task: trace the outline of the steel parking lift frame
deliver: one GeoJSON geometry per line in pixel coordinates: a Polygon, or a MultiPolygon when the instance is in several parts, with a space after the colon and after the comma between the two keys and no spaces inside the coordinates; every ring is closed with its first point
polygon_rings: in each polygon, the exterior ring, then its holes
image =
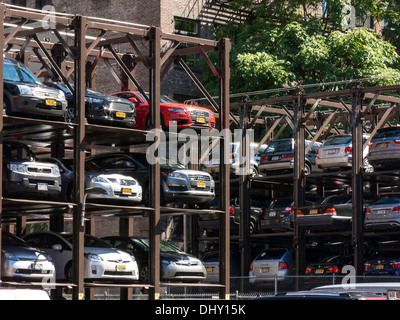
{"type": "MultiPolygon", "coordinates": [[[[160,205],[160,162],[150,165],[150,207],[85,205],[84,166],[86,153],[91,150],[127,150],[136,144],[144,144],[147,131],[88,125],[85,118],[85,89],[93,80],[99,63],[103,62],[110,68],[110,72],[122,88],[133,87],[144,93],[148,86],[150,110],[150,129],[160,129],[160,84],[176,58],[219,115],[220,130],[230,127],[229,82],[230,73],[229,62],[230,42],[227,38],[216,41],[165,33],[158,27],[141,25],[98,18],[50,12],[0,4],[1,25],[0,46],[5,56],[19,59],[27,65],[38,62],[41,66],[36,75],[54,80],[63,81],[74,95],[75,117],[72,123],[21,117],[0,116],[0,154],[2,154],[2,138],[12,135],[40,150],[47,149],[55,156],[64,157],[67,146],[71,149],[75,165],[73,203],[35,201],[22,199],[0,199],[0,232],[4,226],[4,222],[17,224],[17,230],[22,233],[28,220],[35,219],[35,214],[50,217],[50,227],[55,231],[63,231],[64,214],[71,215],[73,222],[73,283],[56,285],[73,287],[73,300],[80,300],[93,297],[90,291],[85,297],[85,289],[97,286],[84,283],[84,232],[93,228],[92,219],[106,215],[120,219],[120,234],[133,235],[133,216],[148,214],[150,235],[150,284],[120,285],[122,298],[131,299],[133,287],[149,286],[149,299],[159,299],[161,291],[160,272],[160,214],[174,214],[185,215],[198,214],[199,210],[179,210],[173,213],[160,205]],[[180,57],[199,52],[219,80],[219,102],[214,100],[180,57]],[[136,64],[142,64],[149,71],[149,83],[144,85],[137,81],[134,71],[136,64]],[[210,50],[219,53],[218,67],[213,66],[207,55],[210,50]],[[18,214],[8,208],[11,202],[27,211],[18,214]],[[177,49],[180,43],[190,44],[187,49],[177,49]],[[160,48],[167,43],[171,44],[165,52],[160,48]],[[43,21],[52,21],[51,29],[43,21]],[[51,39],[40,37],[45,32],[51,39]],[[121,73],[115,71],[114,66],[120,69],[121,73]],[[125,49],[127,53],[121,53],[121,48],[125,49]],[[140,43],[147,43],[147,49],[140,43]]],[[[221,165],[221,176],[226,183],[220,185],[221,200],[219,209],[220,217],[220,284],[216,286],[222,299],[229,299],[230,288],[229,243],[229,165],[221,165]]],[[[224,157],[225,140],[221,139],[221,157],[224,157]]],[[[3,70],[3,58],[0,58],[0,70],[3,70]]],[[[196,284],[196,286],[209,286],[209,284],[196,284]]],[[[4,92],[0,92],[1,104],[4,92]]],[[[0,72],[0,81],[4,73],[0,72]]],[[[179,286],[191,286],[183,283],[179,286]]]]}
{"type": "MultiPolygon", "coordinates": [[[[251,93],[231,94],[232,101],[245,96],[245,101],[231,102],[231,113],[241,115],[244,109],[248,116],[242,124],[242,129],[253,129],[258,124],[265,128],[266,133],[262,136],[254,154],[262,144],[278,139],[285,127],[291,127],[295,145],[293,173],[263,177],[238,177],[240,199],[251,199],[250,188],[275,190],[285,183],[292,185],[294,204],[294,231],[265,234],[249,234],[250,207],[248,201],[241,201],[239,247],[242,253],[241,276],[247,276],[250,263],[248,250],[251,246],[251,240],[264,239],[268,244],[268,240],[281,237],[293,239],[293,246],[296,250],[296,275],[304,275],[305,266],[305,244],[308,236],[349,237],[354,251],[354,265],[357,275],[362,275],[363,271],[364,245],[367,238],[380,236],[375,233],[365,233],[363,226],[363,198],[365,181],[371,184],[371,189],[377,196],[380,183],[387,185],[396,184],[396,179],[391,180],[389,176],[400,176],[400,170],[389,170],[382,172],[363,172],[363,152],[378,129],[391,125],[388,120],[400,121],[400,85],[364,87],[361,80],[343,82],[347,88],[318,92],[306,92],[306,88],[316,88],[322,84],[285,89],[258,91],[253,95],[284,93],[277,97],[250,100],[251,93]],[[307,183],[316,185],[322,197],[325,191],[324,183],[331,183],[339,179],[344,180],[352,192],[353,213],[351,232],[315,232],[307,235],[304,228],[296,225],[297,208],[304,207],[304,203],[307,183]],[[347,171],[312,173],[306,176],[304,170],[305,155],[315,141],[322,141],[331,133],[340,134],[345,132],[352,135],[352,167],[347,171]],[[370,138],[363,143],[363,133],[370,133],[370,138]],[[306,149],[305,145],[305,137],[312,141],[306,149]]],[[[297,277],[297,288],[302,289],[301,277],[297,277]]],[[[382,232],[383,237],[387,234],[382,232]]]]}

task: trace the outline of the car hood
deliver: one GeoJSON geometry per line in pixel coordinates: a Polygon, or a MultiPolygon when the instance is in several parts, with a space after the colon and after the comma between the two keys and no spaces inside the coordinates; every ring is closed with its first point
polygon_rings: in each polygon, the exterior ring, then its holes
{"type": "Polygon", "coordinates": [[[190,111],[190,109],[200,110],[202,111],[206,111],[210,113],[212,112],[210,109],[203,107],[192,105],[185,104],[181,103],[160,103],[160,107],[161,106],[169,108],[182,108],[186,110],[190,111]]]}
{"type": "Polygon", "coordinates": [[[21,259],[32,260],[38,260],[38,259],[42,260],[46,258],[47,256],[44,252],[38,249],[33,247],[13,246],[3,245],[3,249],[14,254],[17,257],[21,259]]]}
{"type": "Polygon", "coordinates": [[[195,261],[199,262],[201,261],[197,258],[186,253],[172,252],[160,252],[160,256],[161,260],[180,260],[195,261]]]}
{"type": "Polygon", "coordinates": [[[85,247],[83,251],[87,254],[91,253],[92,254],[96,254],[100,256],[105,260],[116,260],[121,259],[126,260],[130,260],[130,256],[129,254],[114,248],[94,247],[85,247]]]}

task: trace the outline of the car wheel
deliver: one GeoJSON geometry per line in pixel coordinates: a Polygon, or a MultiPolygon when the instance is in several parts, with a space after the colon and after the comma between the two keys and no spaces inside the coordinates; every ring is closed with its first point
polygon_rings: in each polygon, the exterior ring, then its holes
{"type": "MultiPolygon", "coordinates": [[[[143,197],[142,202],[145,206],[149,207],[150,205],[150,190],[149,185],[147,185],[144,187],[142,188],[146,191],[143,193],[143,197]]],[[[165,204],[163,192],[161,190],[160,197],[160,206],[164,206],[165,204]]]]}
{"type": "Polygon", "coordinates": [[[71,123],[74,119],[75,118],[74,109],[73,107],[67,107],[67,108],[64,115],[64,121],[67,123],[71,123]]]}
{"type": "Polygon", "coordinates": [[[145,265],[141,267],[139,271],[139,278],[142,283],[149,283],[149,270],[147,265],[145,265]]]}
{"type": "Polygon", "coordinates": [[[253,167],[251,172],[251,176],[252,178],[257,177],[259,176],[259,172],[257,168],[255,167],[253,167]]]}
{"type": "Polygon", "coordinates": [[[374,172],[374,168],[369,162],[367,158],[364,158],[363,160],[363,164],[364,172],[374,172]]]}
{"type": "Polygon", "coordinates": [[[311,168],[309,164],[305,164],[304,169],[304,174],[307,175],[311,174],[311,168]]]}
{"type": "Polygon", "coordinates": [[[5,95],[3,98],[3,108],[5,111],[7,115],[12,116],[13,114],[11,104],[9,100],[5,95]]]}

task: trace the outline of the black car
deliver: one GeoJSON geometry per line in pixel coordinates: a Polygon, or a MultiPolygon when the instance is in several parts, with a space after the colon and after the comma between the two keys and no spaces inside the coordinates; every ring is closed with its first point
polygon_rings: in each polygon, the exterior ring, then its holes
{"type": "MultiPolygon", "coordinates": [[[[259,220],[260,221],[259,225],[260,229],[265,230],[292,230],[294,226],[294,215],[293,215],[295,211],[294,206],[294,202],[292,197],[276,198],[271,202],[269,207],[265,208],[259,220]]],[[[313,202],[306,200],[304,206],[312,206],[313,202]]],[[[297,216],[301,215],[304,209],[302,209],[297,211],[297,216]]]]}
{"type": "MultiPolygon", "coordinates": [[[[184,166],[169,159],[165,164],[161,164],[161,204],[172,202],[182,202],[188,204],[196,204],[201,207],[206,208],[210,206],[215,196],[215,183],[211,176],[207,173],[201,171],[191,170],[186,170],[184,166]]],[[[146,154],[136,153],[124,153],[107,153],[91,156],[86,159],[87,164],[93,164],[99,167],[107,173],[117,173],[135,178],[142,187],[144,204],[148,205],[150,192],[149,187],[149,177],[150,169],[146,158],[146,154]]]]}
{"type": "Polygon", "coordinates": [[[392,247],[383,247],[375,250],[369,257],[364,264],[364,276],[382,276],[382,281],[386,281],[397,282],[400,274],[400,248],[392,247]]]}
{"type": "Polygon", "coordinates": [[[57,198],[61,190],[61,177],[59,167],[55,164],[50,163],[38,160],[34,154],[27,145],[13,141],[3,141],[3,174],[2,178],[4,187],[3,192],[5,196],[11,195],[19,197],[29,195],[46,198],[48,197],[57,198]]]}
{"type": "Polygon", "coordinates": [[[334,283],[340,283],[341,279],[346,275],[342,273],[343,266],[352,265],[354,264],[354,256],[350,254],[346,255],[336,255],[325,258],[318,262],[309,264],[306,268],[305,273],[306,274],[305,281],[306,288],[312,288],[317,286],[326,285],[334,283]]]}
{"type": "MultiPolygon", "coordinates": [[[[206,279],[206,270],[202,262],[195,257],[182,251],[176,247],[164,241],[160,241],[160,276],[162,280],[169,281],[200,281],[206,279]]],[[[149,263],[149,254],[150,250],[149,245],[149,239],[145,238],[113,236],[109,236],[101,238],[118,249],[126,252],[135,257],[138,265],[139,273],[139,280],[144,283],[149,283],[149,271],[148,267],[149,263]]]]}
{"type": "Polygon", "coordinates": [[[16,60],[4,58],[4,105],[6,113],[8,116],[19,114],[41,117],[45,117],[63,119],[67,106],[66,98],[64,92],[58,88],[52,88],[45,85],[25,66],[16,60]]]}
{"type": "MultiPolygon", "coordinates": [[[[263,213],[264,209],[269,206],[270,201],[262,201],[258,199],[250,198],[250,207],[249,232],[252,233],[257,232],[258,230],[259,219],[263,213]]],[[[231,200],[230,214],[231,218],[230,220],[234,223],[231,223],[231,231],[238,232],[240,225],[240,211],[239,198],[235,198],[231,200]]]]}
{"type": "MultiPolygon", "coordinates": [[[[115,96],[106,95],[86,87],[85,100],[85,112],[88,123],[94,123],[128,127],[132,127],[135,123],[136,112],[135,107],[129,100],[119,98],[115,96]]],[[[66,122],[71,122],[74,118],[74,98],[68,87],[64,83],[56,82],[45,82],[46,85],[62,90],[65,94],[68,104],[66,115],[66,122]]]]}

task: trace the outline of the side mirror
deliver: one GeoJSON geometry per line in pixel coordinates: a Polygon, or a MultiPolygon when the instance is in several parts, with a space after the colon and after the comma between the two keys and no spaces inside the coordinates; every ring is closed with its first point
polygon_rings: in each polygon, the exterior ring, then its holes
{"type": "Polygon", "coordinates": [[[62,251],[63,249],[61,244],[53,244],[51,248],[55,250],[62,251]]]}

